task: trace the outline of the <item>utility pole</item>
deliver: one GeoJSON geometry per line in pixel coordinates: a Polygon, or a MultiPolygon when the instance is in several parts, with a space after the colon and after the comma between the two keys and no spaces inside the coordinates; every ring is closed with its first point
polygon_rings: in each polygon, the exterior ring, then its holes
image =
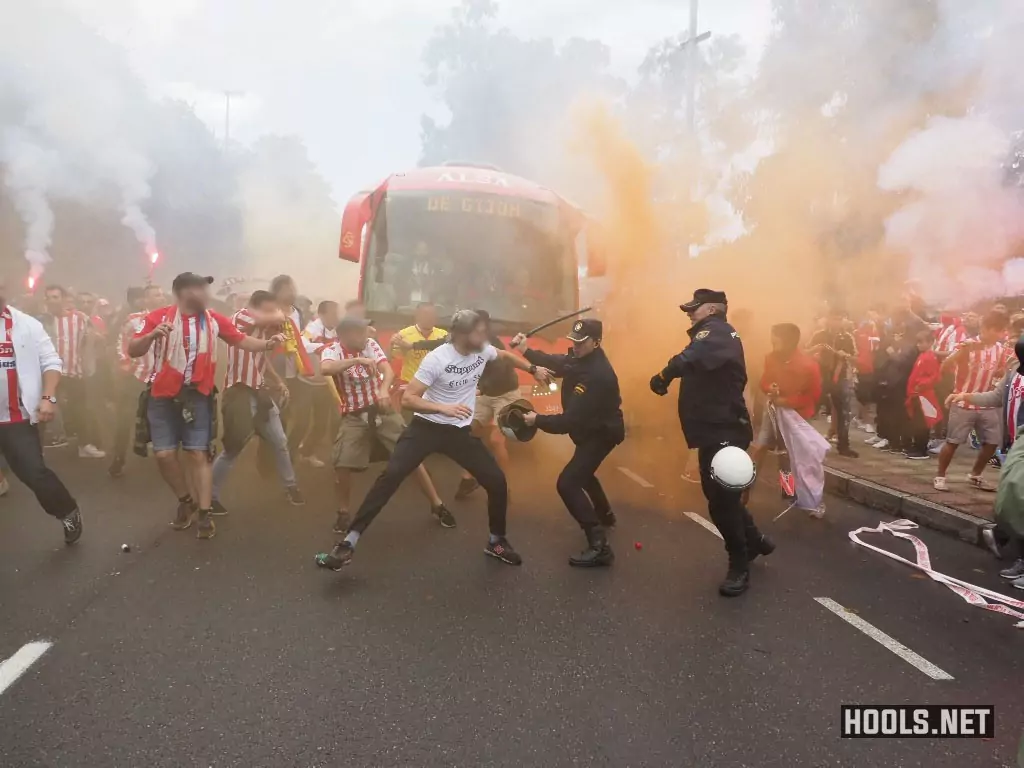
{"type": "Polygon", "coordinates": [[[224,142],[225,150],[228,149],[230,138],[230,106],[232,97],[240,97],[244,96],[244,92],[236,91],[224,90],[225,102],[225,121],[224,142]]]}
{"type": "Polygon", "coordinates": [[[689,37],[686,44],[688,48],[688,62],[687,69],[688,73],[687,92],[687,124],[691,134],[695,129],[696,96],[698,73],[698,44],[711,36],[710,32],[698,36],[698,22],[699,0],[690,0],[690,20],[689,37]]]}

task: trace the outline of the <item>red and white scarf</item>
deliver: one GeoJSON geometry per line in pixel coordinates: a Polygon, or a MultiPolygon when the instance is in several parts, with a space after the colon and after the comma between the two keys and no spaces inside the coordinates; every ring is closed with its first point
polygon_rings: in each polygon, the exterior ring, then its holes
{"type": "MultiPolygon", "coordinates": [[[[151,393],[156,398],[172,398],[177,396],[186,382],[186,371],[189,367],[190,352],[186,347],[186,331],[180,310],[177,306],[168,308],[164,321],[172,326],[171,332],[156,354],[156,364],[151,393]]],[[[189,340],[197,345],[189,379],[203,396],[211,394],[214,385],[219,331],[218,324],[209,311],[205,311],[202,315],[196,316],[196,340],[188,333],[189,340]]]]}

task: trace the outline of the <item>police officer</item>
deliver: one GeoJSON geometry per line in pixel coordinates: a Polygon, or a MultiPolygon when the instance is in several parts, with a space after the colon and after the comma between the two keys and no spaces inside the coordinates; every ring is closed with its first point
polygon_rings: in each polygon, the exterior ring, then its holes
{"type": "Polygon", "coordinates": [[[710,468],[713,456],[724,446],[736,446],[746,450],[752,440],[752,427],[743,395],[747,380],[743,349],[739,336],[726,319],[727,299],[724,292],[706,289],[697,289],[692,300],[679,307],[691,319],[690,344],[651,379],[650,388],[659,396],[665,396],[673,379],[680,378],[679,417],[687,444],[697,448],[702,489],[708,503],[710,517],[722,535],[729,558],[728,574],[718,589],[723,596],[738,596],[749,587],[749,561],[758,556],[770,554],[775,545],[759,532],[743,501],[743,492],[725,489],[711,477],[710,468]]]}
{"type": "Polygon", "coordinates": [[[524,423],[551,434],[568,434],[576,447],[573,456],[558,477],[556,488],[568,510],[584,531],[588,546],[580,555],[569,559],[569,565],[576,567],[610,566],[615,558],[607,540],[606,530],[617,523],[609,501],[595,474],[603,461],[625,437],[618,379],[601,345],[603,326],[598,319],[577,320],[567,337],[574,345],[567,355],[552,355],[528,348],[526,337],[521,333],[512,340],[513,346],[521,350],[529,362],[552,371],[555,376],[562,378],[561,398],[563,413],[555,415],[524,414],[524,423]]]}

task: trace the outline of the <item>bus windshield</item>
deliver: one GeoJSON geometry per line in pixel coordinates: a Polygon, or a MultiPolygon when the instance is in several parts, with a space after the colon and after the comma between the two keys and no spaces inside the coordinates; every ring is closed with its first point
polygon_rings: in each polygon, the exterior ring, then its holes
{"type": "Polygon", "coordinates": [[[515,197],[465,192],[391,192],[374,221],[364,281],[366,306],[371,312],[409,314],[419,302],[435,302],[443,316],[461,308],[485,308],[496,321],[532,323],[575,309],[577,272],[574,240],[555,205],[515,197]]]}

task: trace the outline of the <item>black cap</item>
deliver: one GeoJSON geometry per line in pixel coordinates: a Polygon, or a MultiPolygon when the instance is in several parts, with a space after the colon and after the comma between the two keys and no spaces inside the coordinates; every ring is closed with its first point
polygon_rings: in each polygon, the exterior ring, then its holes
{"type": "Polygon", "coordinates": [[[694,311],[704,304],[728,304],[725,292],[702,288],[694,291],[693,298],[690,302],[687,302],[680,305],[680,309],[685,312],[689,313],[694,311]]]}
{"type": "Polygon", "coordinates": [[[177,293],[184,288],[201,286],[205,286],[213,283],[215,279],[211,276],[201,276],[195,273],[190,272],[186,272],[180,274],[174,278],[172,285],[172,292],[177,293]]]}
{"type": "Polygon", "coordinates": [[[577,320],[569,334],[567,334],[567,338],[575,343],[583,342],[589,338],[593,338],[595,342],[600,342],[603,335],[603,326],[601,321],[596,319],[584,319],[582,320],[577,320]]]}

